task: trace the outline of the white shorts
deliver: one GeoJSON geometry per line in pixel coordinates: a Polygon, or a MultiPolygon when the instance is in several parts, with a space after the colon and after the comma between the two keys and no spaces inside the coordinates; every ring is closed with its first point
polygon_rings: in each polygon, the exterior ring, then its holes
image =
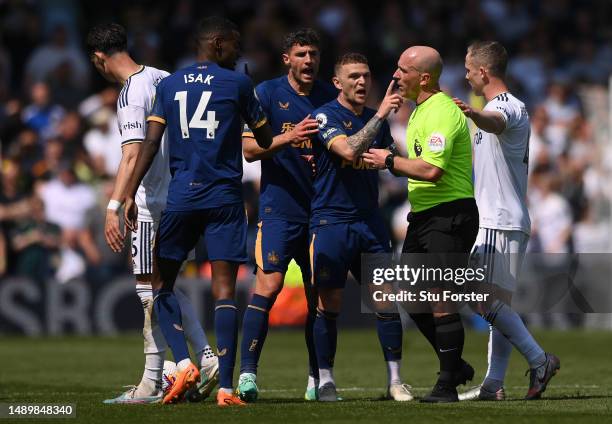
{"type": "Polygon", "coordinates": [[[509,291],[514,292],[516,287],[517,281],[525,254],[529,236],[523,232],[510,230],[500,230],[480,227],[471,255],[471,265],[485,268],[486,276],[486,281],[509,291]]]}
{"type": "MultiPolygon", "coordinates": [[[[136,232],[132,234],[132,251],[133,275],[153,274],[153,257],[156,234],[159,222],[138,221],[138,228],[136,232]]],[[[186,261],[191,261],[195,259],[195,249],[192,249],[190,252],[186,261]]]]}
{"type": "Polygon", "coordinates": [[[153,274],[153,249],[158,223],[154,222],[138,221],[138,227],[136,232],[132,233],[132,253],[133,273],[136,275],[149,274],[153,274]]]}

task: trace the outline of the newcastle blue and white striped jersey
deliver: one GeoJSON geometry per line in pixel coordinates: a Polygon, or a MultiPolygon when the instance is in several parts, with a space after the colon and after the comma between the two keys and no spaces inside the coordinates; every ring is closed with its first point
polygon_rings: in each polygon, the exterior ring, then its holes
{"type": "MultiPolygon", "coordinates": [[[[132,143],[141,143],[144,139],[146,132],[146,118],[150,115],[153,105],[157,86],[162,79],[169,75],[168,72],[147,66],[143,66],[140,70],[127,79],[120,93],[117,103],[117,116],[122,146],[132,143]]],[[[170,177],[168,161],[168,148],[165,132],[160,148],[152,164],[137,191],[135,200],[138,207],[138,220],[150,222],[158,220],[165,207],[170,177]]]]}

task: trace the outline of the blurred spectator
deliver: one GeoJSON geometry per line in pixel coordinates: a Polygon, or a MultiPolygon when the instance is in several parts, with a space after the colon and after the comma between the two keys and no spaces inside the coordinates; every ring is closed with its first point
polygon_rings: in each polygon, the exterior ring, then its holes
{"type": "Polygon", "coordinates": [[[546,111],[549,121],[547,129],[547,135],[553,155],[557,156],[567,148],[567,139],[569,130],[574,121],[581,116],[581,108],[577,97],[571,90],[567,82],[563,81],[555,81],[548,87],[548,95],[542,104],[543,107],[546,111]]]}
{"type": "Polygon", "coordinates": [[[115,176],[117,172],[122,155],[121,144],[121,138],[118,130],[116,114],[110,109],[103,107],[91,115],[90,120],[93,127],[84,135],[84,145],[86,150],[93,162],[94,173],[98,176],[115,176]]]}
{"type": "Polygon", "coordinates": [[[64,114],[64,109],[60,106],[51,102],[51,96],[49,88],[47,84],[43,82],[38,82],[33,84],[30,91],[31,104],[25,107],[23,111],[22,117],[24,124],[38,132],[43,141],[55,135],[57,131],[57,127],[64,114]]]}
{"type": "Polygon", "coordinates": [[[59,167],[58,177],[40,186],[38,192],[43,201],[47,220],[51,223],[58,225],[62,230],[61,253],[61,263],[56,275],[57,281],[66,282],[82,275],[86,269],[86,264],[78,251],[82,252],[87,262],[92,265],[99,265],[100,253],[95,243],[88,219],[92,209],[97,206],[95,191],[89,186],[78,181],[72,163],[62,162],[59,167]]]}
{"type": "Polygon", "coordinates": [[[64,143],[58,138],[52,138],[47,143],[45,147],[42,159],[35,164],[31,170],[33,179],[38,180],[38,179],[49,180],[58,172],[60,163],[65,154],[64,143]]]}
{"type": "Polygon", "coordinates": [[[14,270],[15,274],[28,277],[36,281],[44,282],[47,276],[51,275],[52,270],[51,259],[51,254],[60,247],[61,235],[61,229],[56,225],[51,223],[46,220],[43,202],[38,198],[35,197],[30,204],[31,208],[29,216],[17,221],[9,236],[11,243],[11,247],[16,255],[16,260],[14,266],[14,270]]]}
{"type": "Polygon", "coordinates": [[[529,193],[529,210],[532,222],[531,251],[546,253],[567,253],[571,252],[572,215],[570,206],[566,199],[558,193],[558,180],[547,166],[542,166],[534,171],[533,186],[529,193]]]}
{"type": "Polygon", "coordinates": [[[52,31],[48,42],[39,47],[32,52],[25,69],[28,82],[32,83],[44,81],[50,81],[59,82],[60,86],[58,88],[67,83],[68,88],[79,91],[87,89],[89,84],[90,70],[88,60],[81,50],[69,44],[68,33],[67,29],[63,24],[59,24],[52,31]]]}

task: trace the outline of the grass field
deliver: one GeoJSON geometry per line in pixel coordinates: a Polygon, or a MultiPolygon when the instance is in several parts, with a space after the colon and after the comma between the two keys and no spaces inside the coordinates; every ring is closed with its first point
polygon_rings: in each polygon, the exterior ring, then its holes
{"type": "MultiPolygon", "coordinates": [[[[428,405],[417,402],[399,403],[381,400],[386,384],[386,373],[375,332],[370,330],[354,331],[340,330],[335,376],[344,401],[333,404],[308,403],[302,400],[306,379],[306,356],[301,332],[287,331],[270,331],[259,370],[260,401],[245,408],[220,409],[209,399],[200,404],[158,405],[103,405],[101,400],[115,395],[123,385],[137,383],[141,374],[142,342],[138,335],[110,338],[56,338],[42,339],[0,338],[0,403],[28,402],[37,403],[76,403],[77,419],[62,420],[68,422],[116,423],[157,422],[188,423],[208,422],[231,423],[276,422],[295,423],[376,421],[380,424],[391,422],[486,423],[528,423],[544,422],[559,423],[610,422],[612,418],[612,334],[603,332],[543,332],[536,335],[545,347],[559,356],[562,362],[561,371],[553,380],[541,401],[526,402],[521,400],[526,391],[528,380],[524,375],[526,364],[514,351],[506,383],[509,400],[505,402],[471,402],[447,405],[428,405]]],[[[431,349],[420,334],[410,331],[404,337],[404,357],[402,373],[405,382],[411,384],[418,396],[424,395],[435,382],[437,366],[431,349]]],[[[468,332],[464,358],[471,362],[477,370],[475,382],[479,382],[486,369],[486,334],[468,332]]]]}

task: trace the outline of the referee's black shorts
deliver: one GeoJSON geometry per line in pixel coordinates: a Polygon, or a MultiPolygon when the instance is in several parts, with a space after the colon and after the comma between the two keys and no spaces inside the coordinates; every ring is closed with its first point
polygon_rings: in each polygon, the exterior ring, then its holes
{"type": "Polygon", "coordinates": [[[407,215],[409,224],[402,251],[404,253],[469,253],[476,239],[479,227],[479,215],[477,206],[474,198],[467,198],[440,204],[436,206],[421,212],[412,212],[407,215]]]}

